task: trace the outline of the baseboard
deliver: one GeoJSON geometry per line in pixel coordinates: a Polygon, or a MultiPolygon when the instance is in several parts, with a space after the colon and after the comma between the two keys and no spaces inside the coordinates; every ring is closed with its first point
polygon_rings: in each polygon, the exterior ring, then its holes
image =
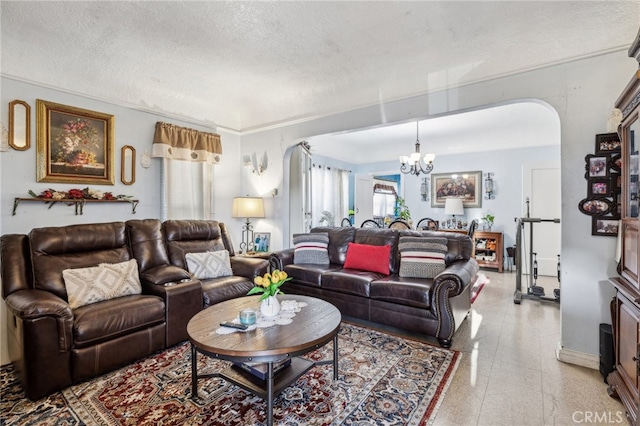
{"type": "Polygon", "coordinates": [[[582,366],[593,369],[598,370],[599,368],[599,356],[580,352],[564,348],[559,345],[556,351],[556,356],[559,361],[571,364],[582,366]]]}

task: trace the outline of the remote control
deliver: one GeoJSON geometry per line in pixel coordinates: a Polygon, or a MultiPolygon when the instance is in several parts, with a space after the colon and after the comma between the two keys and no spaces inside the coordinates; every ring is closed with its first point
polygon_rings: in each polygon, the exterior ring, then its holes
{"type": "Polygon", "coordinates": [[[249,327],[248,325],[244,325],[239,323],[229,322],[221,322],[220,325],[226,327],[234,328],[238,329],[245,330],[249,327]]]}

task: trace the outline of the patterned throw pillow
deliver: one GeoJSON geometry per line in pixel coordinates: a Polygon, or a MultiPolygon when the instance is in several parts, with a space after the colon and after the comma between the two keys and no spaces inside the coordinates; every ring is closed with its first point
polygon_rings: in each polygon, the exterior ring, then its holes
{"type": "Polygon", "coordinates": [[[187,253],[185,256],[188,270],[196,279],[207,279],[234,275],[230,263],[229,251],[225,250],[218,250],[213,252],[187,253]]]}
{"type": "Polygon", "coordinates": [[[401,255],[400,271],[399,272],[400,277],[425,278],[433,278],[446,269],[445,258],[447,251],[447,239],[440,237],[411,237],[407,236],[399,238],[399,248],[401,255]]]}
{"type": "Polygon", "coordinates": [[[328,265],[330,262],[328,252],[328,248],[329,240],[328,233],[308,233],[304,234],[293,234],[294,256],[294,264],[313,264],[328,265]]]}
{"type": "Polygon", "coordinates": [[[73,309],[86,305],[127,295],[141,294],[141,284],[138,275],[138,267],[135,258],[128,261],[114,264],[101,264],[95,267],[71,269],[63,270],[62,274],[67,292],[69,305],[73,309]]]}

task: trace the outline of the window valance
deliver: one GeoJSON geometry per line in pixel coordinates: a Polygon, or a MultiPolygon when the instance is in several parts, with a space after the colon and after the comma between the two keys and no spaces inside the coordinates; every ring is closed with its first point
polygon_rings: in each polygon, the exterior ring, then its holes
{"type": "Polygon", "coordinates": [[[205,162],[209,164],[215,164],[220,161],[222,150],[220,135],[213,133],[209,133],[161,122],[157,122],[153,141],[152,156],[185,161],[198,162],[205,162]]]}
{"type": "Polygon", "coordinates": [[[374,186],[374,193],[389,194],[397,195],[396,189],[392,185],[388,185],[376,183],[374,186]]]}

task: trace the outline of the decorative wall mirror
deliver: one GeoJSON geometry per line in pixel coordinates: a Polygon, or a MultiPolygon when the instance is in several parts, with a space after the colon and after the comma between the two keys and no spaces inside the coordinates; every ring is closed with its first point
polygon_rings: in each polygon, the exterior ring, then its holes
{"type": "Polygon", "coordinates": [[[121,149],[121,182],[126,185],[132,185],[135,181],[135,171],[136,155],[136,151],[134,147],[128,145],[124,145],[121,149]]]}
{"type": "Polygon", "coordinates": [[[8,143],[13,149],[23,151],[30,148],[30,106],[26,102],[19,100],[15,100],[9,103],[9,138],[8,143]]]}

